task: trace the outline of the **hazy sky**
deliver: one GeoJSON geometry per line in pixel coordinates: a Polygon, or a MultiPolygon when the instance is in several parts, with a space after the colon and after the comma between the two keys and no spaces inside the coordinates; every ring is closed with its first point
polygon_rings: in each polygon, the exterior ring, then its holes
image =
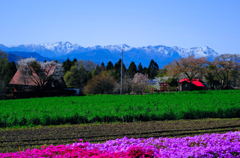
{"type": "Polygon", "coordinates": [[[0,0],[0,43],[8,46],[24,44],[37,44],[45,42],[52,43],[62,41],[68,41],[74,44],[76,43],[84,47],[98,45],[110,45],[125,44],[136,47],[141,46],[156,45],[177,46],[185,48],[204,46],[208,46],[220,54],[225,53],[237,54],[240,53],[240,0],[83,0],[0,0]]]}

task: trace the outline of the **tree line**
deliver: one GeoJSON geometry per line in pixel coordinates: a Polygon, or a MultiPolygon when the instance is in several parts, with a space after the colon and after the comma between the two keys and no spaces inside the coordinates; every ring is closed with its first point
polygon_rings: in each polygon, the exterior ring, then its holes
{"type": "MultiPolygon", "coordinates": [[[[23,59],[17,62],[16,66],[14,62],[10,63],[7,58],[7,54],[1,51],[0,62],[1,63],[0,67],[1,73],[0,78],[1,88],[1,95],[13,92],[13,86],[8,84],[18,69],[23,74],[20,79],[25,83],[29,82],[29,80],[33,81],[37,86],[36,90],[40,90],[44,88],[44,85],[51,83],[50,86],[57,87],[53,85],[56,80],[57,73],[58,75],[58,82],[61,82],[60,76],[62,75],[62,78],[68,87],[85,87],[85,92],[94,94],[101,93],[118,93],[120,88],[119,84],[120,80],[121,72],[121,58],[114,65],[110,60],[106,66],[105,66],[103,62],[99,65],[90,60],[86,60],[88,61],[74,59],[72,62],[69,58],[61,64],[57,61],[48,61],[40,62],[33,58],[23,59]],[[50,74],[51,70],[55,66],[59,69],[54,71],[54,74],[50,74]],[[93,85],[96,85],[97,89],[96,87],[94,91],[93,85]],[[33,71],[36,75],[33,75],[33,71]]],[[[128,92],[130,93],[133,89],[134,86],[137,93],[141,93],[144,91],[139,89],[137,83],[137,77],[139,84],[142,84],[142,81],[138,80],[142,78],[146,87],[147,84],[146,79],[155,77],[159,70],[157,63],[153,60],[151,60],[149,67],[143,67],[141,63],[137,67],[135,63],[132,61],[129,67],[128,70],[123,62],[123,93],[128,92]],[[135,75],[135,81],[133,79],[135,75]]],[[[26,85],[24,90],[26,90],[26,85]]]]}
{"type": "Polygon", "coordinates": [[[121,69],[121,59],[114,64],[110,61],[105,65],[103,62],[99,65],[90,60],[85,61],[74,59],[72,62],[69,58],[61,64],[57,61],[48,61],[40,62],[32,58],[23,59],[19,61],[16,66],[14,62],[10,63],[7,58],[7,54],[0,50],[0,96],[6,93],[12,93],[12,87],[8,84],[18,69],[23,75],[22,81],[23,80],[31,79],[40,89],[47,83],[51,83],[51,86],[56,87],[57,85],[56,81],[61,82],[62,78],[68,87],[84,87],[86,93],[98,94],[101,93],[119,93],[121,88],[123,92],[129,94],[133,91],[138,94],[142,94],[147,87],[148,79],[153,79],[156,77],[168,76],[170,78],[165,82],[168,82],[170,86],[177,86],[180,79],[189,78],[191,83],[193,79],[197,78],[207,83],[210,89],[227,89],[233,87],[239,87],[240,85],[239,76],[240,62],[240,55],[236,54],[223,54],[217,57],[212,61],[208,61],[207,57],[195,58],[193,55],[186,58],[180,58],[164,66],[164,69],[159,69],[158,64],[152,59],[148,67],[143,67],[141,63],[138,66],[132,61],[127,69],[123,62],[123,86],[120,85],[121,69]],[[56,67],[54,73],[50,74],[52,67],[56,67]],[[37,74],[38,78],[31,74],[34,72],[37,74]]]}
{"type": "MultiPolygon", "coordinates": [[[[65,75],[63,76],[64,80],[68,86],[81,87],[85,87],[85,92],[88,93],[98,94],[99,93],[120,93],[121,85],[120,87],[121,71],[121,59],[114,64],[110,61],[105,65],[102,61],[101,65],[96,64],[90,60],[85,61],[81,60],[76,60],[75,58],[72,62],[69,58],[63,62],[64,72],[65,70],[65,75]]],[[[142,94],[144,90],[140,88],[139,90],[139,85],[144,85],[146,89],[147,83],[146,79],[150,78],[154,78],[158,73],[159,69],[158,64],[152,59],[148,68],[144,67],[143,69],[141,62],[138,66],[138,69],[134,62],[131,62],[128,70],[123,62],[123,85],[122,89],[123,93],[130,93],[132,90],[139,94],[142,94]],[[138,80],[142,77],[143,81],[138,80]]]]}

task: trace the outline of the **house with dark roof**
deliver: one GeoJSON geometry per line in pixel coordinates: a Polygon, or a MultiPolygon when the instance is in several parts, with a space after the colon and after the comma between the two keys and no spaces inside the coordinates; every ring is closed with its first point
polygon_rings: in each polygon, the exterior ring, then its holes
{"type": "MultiPolygon", "coordinates": [[[[34,90],[38,88],[39,87],[37,83],[40,82],[41,82],[39,77],[33,70],[32,77],[35,79],[33,80],[30,78],[25,78],[22,74],[19,69],[17,71],[9,83],[9,84],[14,86],[14,91],[23,91],[25,89],[30,90],[34,90]]],[[[60,81],[55,80],[49,81],[45,81],[47,82],[43,83],[43,87],[47,89],[63,89],[67,87],[62,77],[60,81]]],[[[53,74],[55,70],[56,66],[53,66],[48,72],[47,76],[49,76],[53,74]]]]}
{"type": "Polygon", "coordinates": [[[190,80],[187,78],[185,78],[179,81],[179,90],[181,91],[185,91],[200,90],[206,90],[206,84],[200,80],[198,79],[193,79],[191,84],[190,80]]]}

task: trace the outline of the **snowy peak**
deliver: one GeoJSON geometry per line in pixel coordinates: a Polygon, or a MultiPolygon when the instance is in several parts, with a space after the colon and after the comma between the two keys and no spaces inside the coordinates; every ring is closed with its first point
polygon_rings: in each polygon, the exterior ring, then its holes
{"type": "Polygon", "coordinates": [[[144,54],[149,55],[153,57],[157,56],[158,57],[165,55],[170,56],[188,57],[190,55],[194,55],[197,57],[206,57],[210,56],[214,57],[218,55],[219,54],[212,49],[206,46],[201,47],[183,48],[175,46],[174,47],[170,47],[162,45],[150,46],[152,45],[140,47],[132,47],[126,44],[116,45],[112,45],[102,46],[98,45],[91,47],[84,48],[77,44],[71,44],[70,42],[66,41],[67,42],[59,41],[61,42],[51,43],[47,43],[47,42],[36,45],[35,44],[23,45],[16,46],[12,47],[7,47],[3,45],[0,44],[0,49],[4,50],[5,51],[17,51],[36,52],[42,55],[42,56],[51,57],[56,57],[75,53],[84,53],[94,51],[103,50],[103,49],[108,51],[111,53],[118,53],[122,51],[127,52],[130,54],[137,54],[143,56],[144,54]]]}
{"type": "Polygon", "coordinates": [[[50,43],[46,43],[38,44],[41,46],[45,48],[46,49],[54,51],[55,53],[66,54],[72,51],[73,50],[78,49],[80,46],[76,44],[73,45],[69,42],[65,42],[59,41],[61,42],[52,43],[54,44],[50,43]]]}
{"type": "Polygon", "coordinates": [[[121,52],[123,50],[124,51],[128,51],[132,49],[133,48],[125,44],[121,44],[123,45],[109,45],[101,47],[102,49],[106,49],[110,51],[111,52],[121,52]]]}
{"type": "Polygon", "coordinates": [[[219,54],[212,49],[206,46],[202,46],[204,47],[193,47],[189,49],[182,48],[176,47],[172,48],[176,51],[177,51],[180,56],[185,58],[186,57],[190,56],[188,55],[193,55],[197,57],[206,57],[211,56],[215,57],[219,54]]]}

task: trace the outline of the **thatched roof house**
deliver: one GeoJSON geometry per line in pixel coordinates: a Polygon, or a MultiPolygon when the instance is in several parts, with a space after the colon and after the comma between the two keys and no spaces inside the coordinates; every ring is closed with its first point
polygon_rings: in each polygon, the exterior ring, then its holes
{"type": "MultiPolygon", "coordinates": [[[[30,89],[32,90],[37,88],[38,87],[38,83],[37,85],[36,81],[39,82],[40,80],[39,76],[33,71],[32,76],[35,79],[33,80],[30,78],[25,78],[23,74],[21,73],[19,69],[17,71],[9,83],[10,85],[14,85],[15,89],[14,91],[20,91],[24,88],[30,89]]],[[[60,81],[55,80],[51,81],[47,81],[45,82],[43,87],[45,88],[52,89],[57,89],[62,88],[62,89],[67,87],[62,77],[60,81]]],[[[49,76],[53,75],[53,74],[55,70],[56,66],[53,66],[49,71],[47,76],[49,77],[49,76]]]]}

